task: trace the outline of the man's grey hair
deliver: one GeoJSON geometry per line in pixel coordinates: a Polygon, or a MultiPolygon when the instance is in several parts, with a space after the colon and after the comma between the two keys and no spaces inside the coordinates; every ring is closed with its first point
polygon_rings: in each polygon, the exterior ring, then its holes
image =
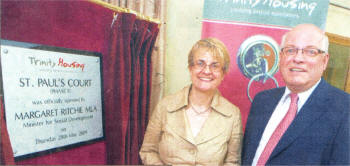
{"type": "MultiPolygon", "coordinates": [[[[321,42],[322,42],[321,48],[318,48],[324,51],[328,54],[329,40],[327,35],[323,34],[323,37],[321,42]]],[[[283,48],[285,44],[285,39],[288,33],[285,33],[282,37],[282,39],[280,47],[283,48]]]]}

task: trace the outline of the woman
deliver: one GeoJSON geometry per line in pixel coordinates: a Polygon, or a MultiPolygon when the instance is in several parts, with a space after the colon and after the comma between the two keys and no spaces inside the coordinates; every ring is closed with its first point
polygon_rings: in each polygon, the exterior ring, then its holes
{"type": "Polygon", "coordinates": [[[224,44],[220,41],[214,38],[207,38],[199,41],[193,46],[188,56],[188,66],[191,76],[192,84],[172,95],[166,97],[159,102],[154,111],[149,122],[141,149],[140,154],[143,164],[150,165],[223,165],[225,164],[240,165],[240,158],[242,131],[240,112],[238,108],[222,97],[217,88],[223,79],[229,68],[230,61],[228,52],[224,44]]]}

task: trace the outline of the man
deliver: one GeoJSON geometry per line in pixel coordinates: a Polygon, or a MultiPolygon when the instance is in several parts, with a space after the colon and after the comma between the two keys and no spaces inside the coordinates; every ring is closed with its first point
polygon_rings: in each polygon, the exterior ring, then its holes
{"type": "Polygon", "coordinates": [[[333,87],[327,83],[321,77],[327,65],[329,59],[328,48],[328,39],[324,32],[314,25],[308,24],[302,24],[297,26],[283,36],[281,45],[280,60],[280,71],[287,87],[273,89],[261,92],[255,96],[248,118],[245,131],[242,153],[242,165],[350,165],[350,160],[349,127],[350,95],[340,90],[333,87]]]}

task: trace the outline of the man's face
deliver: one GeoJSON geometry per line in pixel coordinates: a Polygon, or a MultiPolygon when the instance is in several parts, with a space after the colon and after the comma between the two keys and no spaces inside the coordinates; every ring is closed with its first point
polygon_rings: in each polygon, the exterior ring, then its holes
{"type": "MultiPolygon", "coordinates": [[[[306,56],[300,49],[296,55],[287,55],[282,52],[280,54],[280,71],[285,82],[288,88],[292,90],[292,92],[297,93],[305,91],[312,87],[316,82],[320,80],[324,70],[326,69],[329,57],[328,53],[321,53],[314,56],[306,56]]],[[[314,48],[322,50],[322,44],[323,34],[319,31],[313,27],[300,27],[296,29],[289,32],[286,37],[283,48],[289,47],[293,47],[301,49],[308,48],[314,48]]]]}

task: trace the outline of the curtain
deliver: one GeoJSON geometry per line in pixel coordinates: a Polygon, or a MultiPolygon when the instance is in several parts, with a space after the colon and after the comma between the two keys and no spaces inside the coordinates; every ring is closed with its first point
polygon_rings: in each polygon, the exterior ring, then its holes
{"type": "Polygon", "coordinates": [[[104,71],[105,84],[104,89],[105,94],[106,124],[106,138],[107,160],[107,164],[120,164],[124,163],[124,159],[123,154],[126,152],[122,145],[125,145],[125,136],[127,123],[129,112],[124,110],[129,110],[130,100],[129,95],[130,97],[131,67],[131,57],[130,45],[127,45],[130,41],[132,26],[136,18],[136,16],[132,14],[123,13],[119,13],[115,16],[115,20],[112,26],[109,45],[109,54],[103,59],[104,71]]]}
{"type": "Polygon", "coordinates": [[[132,67],[131,72],[131,78],[130,111],[127,128],[126,139],[127,140],[125,149],[126,153],[125,154],[126,164],[138,164],[138,156],[133,154],[133,152],[138,152],[138,148],[139,144],[138,143],[139,131],[141,126],[137,123],[140,121],[138,114],[140,100],[139,99],[140,95],[140,91],[141,75],[141,67],[140,61],[141,55],[139,54],[144,40],[148,24],[144,21],[140,20],[136,20],[134,24],[133,31],[131,35],[132,40],[130,44],[131,50],[132,67]]]}
{"type": "Polygon", "coordinates": [[[158,24],[155,24],[159,32],[157,32],[157,39],[154,45],[154,48],[152,52],[152,81],[152,92],[150,98],[150,111],[152,111],[158,102],[163,96],[164,86],[165,86],[164,82],[164,66],[165,60],[164,62],[165,52],[165,33],[166,25],[165,27],[167,1],[163,0],[141,0],[143,1],[137,0],[101,0],[103,1],[119,7],[130,9],[140,14],[159,20],[161,25],[165,25],[158,28],[158,24]]]}
{"type": "Polygon", "coordinates": [[[112,26],[109,45],[109,53],[103,60],[104,65],[105,97],[106,120],[106,132],[107,164],[140,164],[140,159],[138,154],[143,138],[148,119],[150,88],[151,60],[150,62],[151,53],[158,31],[158,27],[147,21],[137,19],[135,15],[126,13],[117,13],[112,26]]]}
{"type": "Polygon", "coordinates": [[[10,144],[10,141],[9,136],[7,130],[5,119],[3,99],[4,98],[0,97],[0,111],[1,115],[0,119],[1,127],[1,137],[0,144],[1,142],[0,149],[0,165],[15,165],[12,148],[10,144]]]}
{"type": "Polygon", "coordinates": [[[139,157],[138,152],[142,144],[143,138],[147,124],[148,120],[150,97],[152,75],[151,74],[152,68],[151,61],[150,61],[152,53],[151,49],[154,45],[156,34],[158,28],[155,24],[141,20],[136,20],[134,26],[134,30],[132,36],[131,49],[132,47],[132,72],[131,76],[132,80],[131,85],[131,91],[130,100],[131,104],[129,118],[128,122],[126,140],[129,142],[126,142],[126,155],[125,153],[126,163],[124,164],[141,164],[141,161],[139,157]]]}

